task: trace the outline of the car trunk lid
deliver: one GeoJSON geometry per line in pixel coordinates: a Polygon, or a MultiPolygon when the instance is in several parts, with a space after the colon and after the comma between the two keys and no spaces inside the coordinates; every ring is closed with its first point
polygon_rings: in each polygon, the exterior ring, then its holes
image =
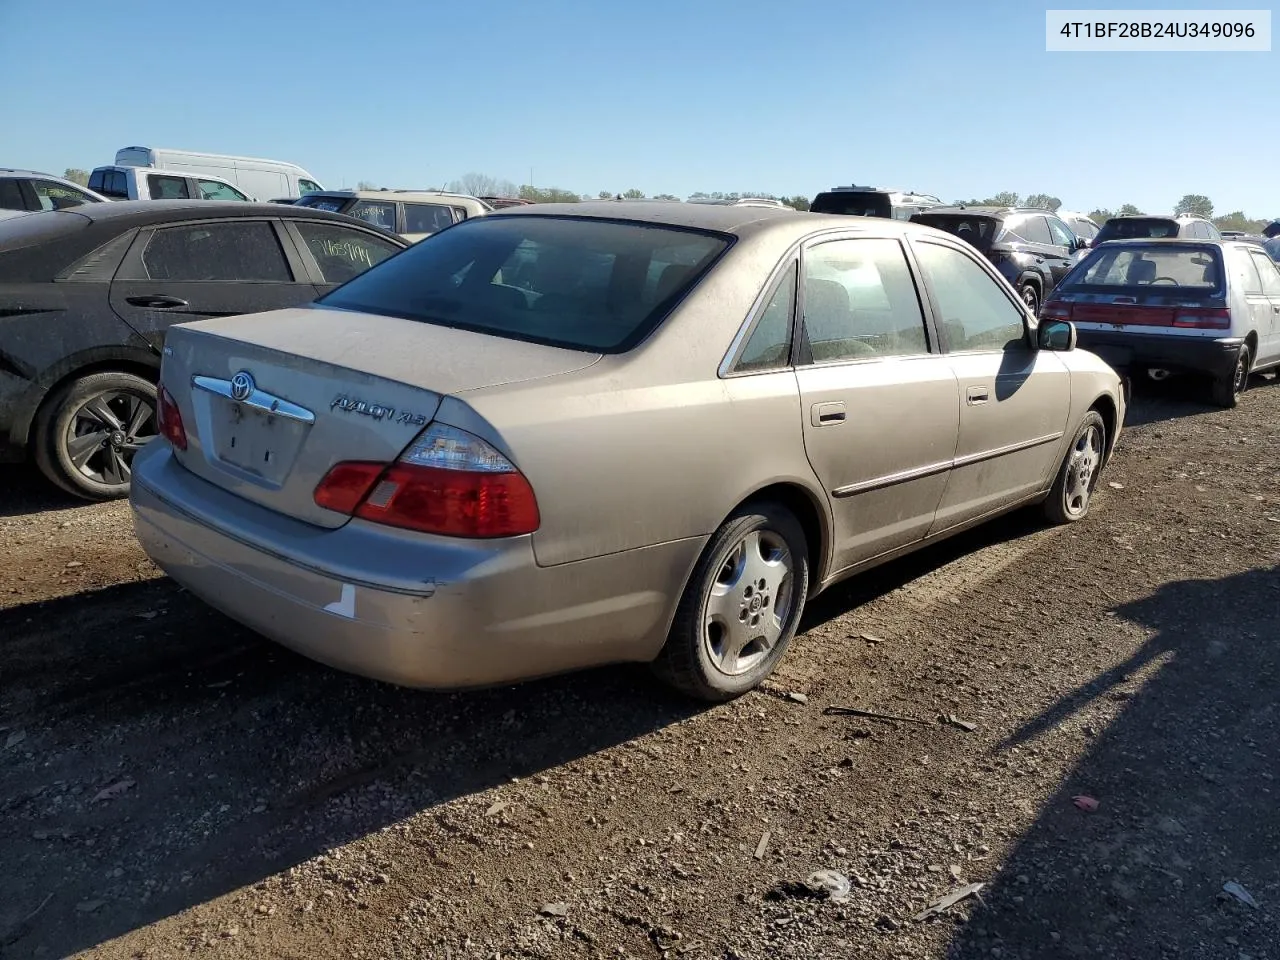
{"type": "Polygon", "coordinates": [[[179,462],[198,476],[246,499],[321,527],[337,528],[350,517],[316,505],[313,490],[331,467],[342,460],[393,462],[434,416],[444,396],[497,385],[565,374],[592,364],[600,355],[527,343],[405,319],[318,307],[308,307],[176,325],[167,333],[161,382],[177,404],[187,436],[187,449],[174,451],[179,462]]]}

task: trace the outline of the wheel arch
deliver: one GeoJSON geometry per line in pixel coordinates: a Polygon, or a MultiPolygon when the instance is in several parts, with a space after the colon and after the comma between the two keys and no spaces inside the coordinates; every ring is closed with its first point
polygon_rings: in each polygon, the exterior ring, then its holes
{"type": "Polygon", "coordinates": [[[38,413],[61,389],[76,379],[96,373],[111,372],[131,373],[154,383],[158,380],[161,358],[148,348],[113,347],[95,349],[71,355],[50,369],[27,393],[17,404],[10,426],[10,443],[29,452],[33,438],[38,413]]]}
{"type": "Polygon", "coordinates": [[[1106,432],[1104,448],[1104,455],[1103,466],[1107,463],[1116,443],[1118,422],[1118,410],[1115,400],[1107,394],[1102,394],[1094,401],[1088,410],[1098,413],[1102,418],[1106,432]]]}
{"type": "Polygon", "coordinates": [[[807,543],[810,572],[809,596],[813,596],[817,585],[825,578],[830,555],[831,539],[831,518],[826,506],[812,490],[802,483],[794,481],[777,481],[763,485],[740,500],[725,516],[730,516],[752,503],[768,501],[778,503],[786,508],[796,517],[805,533],[807,543]]]}

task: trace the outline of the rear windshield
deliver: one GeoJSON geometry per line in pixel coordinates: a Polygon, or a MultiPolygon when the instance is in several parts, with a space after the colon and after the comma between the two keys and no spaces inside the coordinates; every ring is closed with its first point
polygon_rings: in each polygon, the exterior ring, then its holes
{"type": "Polygon", "coordinates": [[[127,179],[123,171],[111,169],[98,168],[93,171],[90,178],[89,187],[96,192],[108,197],[120,199],[128,199],[129,195],[127,179]]]}
{"type": "Polygon", "coordinates": [[[1272,258],[1280,263],[1280,235],[1278,235],[1266,241],[1263,245],[1272,258]]]}
{"type": "Polygon", "coordinates": [[[1179,225],[1175,220],[1164,218],[1126,218],[1110,220],[1102,226],[1096,239],[1099,243],[1114,239],[1177,238],[1179,234],[1179,225]]]}
{"type": "Polygon", "coordinates": [[[989,250],[992,244],[1001,231],[1003,225],[1001,220],[991,217],[973,215],[920,213],[911,218],[912,222],[936,228],[965,240],[980,250],[989,250]]]}
{"type": "Polygon", "coordinates": [[[298,206],[311,207],[331,212],[340,213],[346,205],[352,202],[350,198],[336,198],[311,194],[300,197],[294,203],[298,206]]]}
{"type": "Polygon", "coordinates": [[[1062,289],[1077,289],[1098,292],[1142,291],[1151,295],[1186,296],[1204,296],[1221,293],[1223,273],[1220,250],[1215,247],[1125,245],[1118,247],[1101,247],[1096,249],[1071,272],[1062,284],[1062,289]]]}
{"type": "Polygon", "coordinates": [[[366,272],[319,300],[322,305],[404,318],[573,349],[613,353],[628,350],[648,334],[730,245],[730,237],[667,227],[578,218],[507,215],[472,219],[431,237],[366,272]]]}
{"type": "Polygon", "coordinates": [[[832,191],[819,194],[810,205],[810,212],[833,214],[889,218],[893,216],[892,204],[887,194],[874,192],[844,191],[832,191]]]}

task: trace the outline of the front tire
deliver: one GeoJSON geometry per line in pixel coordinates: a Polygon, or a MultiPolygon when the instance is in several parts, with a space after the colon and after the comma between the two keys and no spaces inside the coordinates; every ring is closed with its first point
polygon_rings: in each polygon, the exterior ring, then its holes
{"type": "Polygon", "coordinates": [[[1038,317],[1040,302],[1040,295],[1038,290],[1033,283],[1028,282],[1022,285],[1020,289],[1020,294],[1024,303],[1032,315],[1038,317]]]}
{"type": "Polygon", "coordinates": [[[36,463],[43,474],[61,489],[86,500],[102,501],[126,497],[130,488],[132,459],[137,450],[156,436],[156,389],[153,383],[130,373],[111,371],[87,375],[69,383],[54,392],[42,406],[35,421],[34,452],[36,463]]]}
{"type": "Polygon", "coordinates": [[[1106,428],[1102,416],[1091,409],[1080,424],[1059,470],[1058,475],[1044,506],[1046,518],[1052,523],[1058,525],[1076,522],[1087,516],[1091,502],[1091,498],[1099,477],[1106,449],[1106,428]]]}
{"type": "Polygon", "coordinates": [[[1228,409],[1236,407],[1241,394],[1247,389],[1251,360],[1251,355],[1248,346],[1241,346],[1237,355],[1236,363],[1231,373],[1225,377],[1215,379],[1212,385],[1212,400],[1218,406],[1228,409]]]}
{"type": "Polygon", "coordinates": [[[684,590],[666,643],[652,667],[659,679],[683,694],[706,701],[723,702],[754,689],[774,670],[795,634],[808,592],[810,575],[807,538],[800,523],[790,511],[775,503],[751,504],[731,516],[712,536],[684,590]]]}

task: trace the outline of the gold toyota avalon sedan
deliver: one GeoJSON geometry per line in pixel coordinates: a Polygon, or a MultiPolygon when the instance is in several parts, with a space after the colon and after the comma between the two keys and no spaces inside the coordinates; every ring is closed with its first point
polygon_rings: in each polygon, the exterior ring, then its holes
{"type": "Polygon", "coordinates": [[[444,689],[499,684],[616,661],[651,662],[659,677],[691,696],[720,701],[751,690],[773,671],[794,635],[806,600],[841,579],[1015,508],[1040,503],[1052,523],[1081,520],[1125,418],[1120,377],[1096,356],[1077,348],[1068,321],[1036,322],[1001,276],[964,241],[926,227],[884,219],[834,217],[761,207],[607,201],[513,208],[458,224],[388,259],[306,307],[176,325],[167,334],[158,404],[161,437],[135,457],[131,498],[137,534],[149,555],[181,585],[239,622],[318,661],[397,684],[444,689]]]}

